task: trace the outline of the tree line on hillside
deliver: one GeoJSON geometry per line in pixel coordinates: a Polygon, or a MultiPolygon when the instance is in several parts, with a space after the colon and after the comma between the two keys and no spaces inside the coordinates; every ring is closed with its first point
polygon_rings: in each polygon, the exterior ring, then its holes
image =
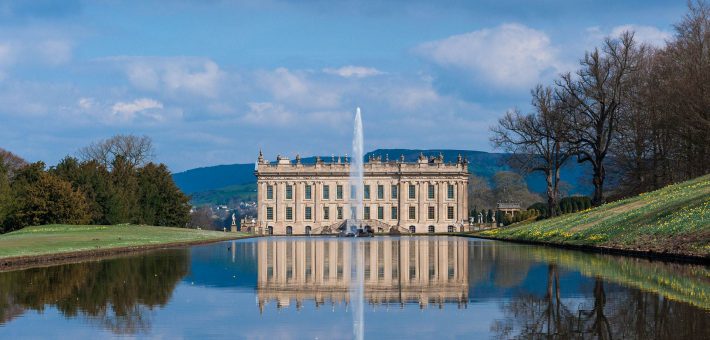
{"type": "Polygon", "coordinates": [[[67,156],[55,166],[47,168],[43,162],[28,163],[10,152],[0,149],[0,231],[7,232],[32,225],[53,224],[100,224],[105,225],[126,223],[184,227],[189,220],[189,197],[183,194],[175,184],[166,165],[151,162],[153,150],[150,138],[130,135],[118,135],[85,147],[79,153],[79,158],[67,156]]]}
{"type": "Polygon", "coordinates": [[[514,166],[524,171],[542,173],[546,178],[547,214],[554,217],[559,211],[560,171],[565,162],[574,161],[591,164],[593,189],[592,204],[596,206],[606,201],[660,188],[669,184],[700,176],[710,172],[710,57],[710,5],[703,0],[688,3],[689,11],[675,27],[675,36],[659,49],[638,42],[633,32],[625,32],[618,37],[607,37],[601,47],[586,53],[580,61],[580,67],[576,72],[563,74],[550,86],[539,85],[532,90],[532,113],[524,114],[517,110],[507,113],[492,130],[494,145],[516,155],[511,160],[514,166]],[[609,179],[613,180],[613,189],[609,190],[609,179]]]}

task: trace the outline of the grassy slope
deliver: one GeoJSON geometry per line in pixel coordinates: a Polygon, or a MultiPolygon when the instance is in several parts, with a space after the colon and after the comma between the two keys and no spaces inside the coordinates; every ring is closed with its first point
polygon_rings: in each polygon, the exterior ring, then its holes
{"type": "Polygon", "coordinates": [[[710,257],[710,174],[698,178],[634,197],[606,204],[596,208],[547,220],[513,225],[509,227],[482,232],[478,235],[507,239],[548,242],[562,244],[595,246],[644,251],[665,252],[674,254],[710,257]]]}
{"type": "Polygon", "coordinates": [[[66,225],[47,225],[41,226],[29,227],[0,236],[0,258],[5,258],[18,256],[39,255],[91,250],[173,243],[228,239],[246,235],[241,233],[229,233],[179,228],[127,225],[105,226],[83,225],[78,226],[66,225]]]}

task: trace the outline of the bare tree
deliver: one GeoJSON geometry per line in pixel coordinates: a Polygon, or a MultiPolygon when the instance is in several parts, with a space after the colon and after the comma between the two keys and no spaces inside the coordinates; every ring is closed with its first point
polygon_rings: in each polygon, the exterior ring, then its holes
{"type": "Polygon", "coordinates": [[[518,111],[509,112],[499,120],[499,125],[492,128],[493,135],[492,141],[496,147],[501,148],[513,154],[510,160],[512,165],[526,172],[542,172],[546,179],[546,191],[549,216],[555,216],[560,187],[560,170],[572,154],[572,149],[568,143],[570,125],[568,121],[569,117],[564,113],[563,108],[555,98],[554,91],[549,87],[538,85],[532,92],[532,102],[535,112],[524,116],[518,111]]]}
{"type": "Polygon", "coordinates": [[[208,206],[204,206],[198,208],[191,213],[191,218],[189,223],[192,228],[196,228],[199,227],[205,229],[214,229],[215,219],[213,210],[208,206]]]}
{"type": "Polygon", "coordinates": [[[154,151],[151,138],[147,136],[123,135],[115,135],[113,137],[93,143],[79,150],[79,157],[85,161],[94,160],[107,167],[110,168],[115,158],[119,156],[125,158],[132,167],[142,166],[154,158],[154,151]]]}
{"type": "Polygon", "coordinates": [[[634,34],[626,31],[617,39],[607,38],[601,50],[597,49],[586,54],[581,61],[581,67],[574,76],[569,73],[563,75],[557,82],[562,98],[571,111],[572,131],[570,140],[575,146],[579,163],[588,162],[592,165],[594,192],[592,201],[595,206],[604,203],[604,183],[606,176],[605,162],[617,130],[618,117],[621,106],[626,99],[629,86],[629,78],[636,68],[640,47],[635,43],[634,34]]]}
{"type": "Polygon", "coordinates": [[[0,147],[0,161],[7,172],[8,177],[13,177],[14,173],[22,167],[28,164],[26,161],[20,157],[0,147]]]}
{"type": "Polygon", "coordinates": [[[495,209],[495,198],[487,180],[484,178],[472,174],[469,176],[468,193],[469,198],[468,203],[468,207],[469,211],[473,209],[478,211],[481,209],[495,209]]]}

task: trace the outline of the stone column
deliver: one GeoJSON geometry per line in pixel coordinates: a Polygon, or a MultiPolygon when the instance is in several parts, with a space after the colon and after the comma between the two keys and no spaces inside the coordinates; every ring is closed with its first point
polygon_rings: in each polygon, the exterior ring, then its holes
{"type": "Polygon", "coordinates": [[[315,225],[319,220],[320,200],[322,193],[319,187],[323,185],[322,184],[319,180],[319,182],[313,182],[312,195],[316,195],[312,197],[314,203],[312,209],[313,224],[315,225]]]}
{"type": "Polygon", "coordinates": [[[292,229],[294,234],[298,233],[295,226],[300,222],[298,221],[303,221],[299,202],[301,202],[299,195],[301,191],[299,187],[303,184],[299,181],[295,181],[292,185],[293,185],[293,199],[294,215],[292,229]]]}
{"type": "Polygon", "coordinates": [[[402,227],[402,215],[403,205],[402,192],[403,182],[400,177],[397,182],[398,193],[397,194],[397,223],[398,227],[402,227]]]}

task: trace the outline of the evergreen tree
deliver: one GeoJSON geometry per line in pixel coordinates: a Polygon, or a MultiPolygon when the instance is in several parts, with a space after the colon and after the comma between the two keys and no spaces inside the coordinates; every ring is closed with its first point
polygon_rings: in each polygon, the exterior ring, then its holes
{"type": "Polygon", "coordinates": [[[3,162],[0,162],[0,233],[3,232],[3,228],[4,222],[10,212],[13,201],[10,185],[9,175],[3,162]]]}
{"type": "Polygon", "coordinates": [[[19,170],[12,184],[12,190],[15,201],[11,211],[5,223],[5,231],[9,231],[32,225],[53,224],[57,223],[70,224],[87,224],[90,220],[90,211],[84,195],[79,191],[73,189],[70,183],[44,171],[44,163],[37,162],[19,170]]]}
{"type": "Polygon", "coordinates": [[[92,224],[109,224],[107,217],[114,193],[113,185],[109,171],[103,165],[96,161],[80,162],[76,159],[71,157],[67,157],[60,162],[51,172],[59,177],[72,183],[73,188],[83,192],[90,207],[92,224]]]}
{"type": "Polygon", "coordinates": [[[135,168],[122,156],[117,156],[113,162],[110,174],[111,184],[114,187],[113,194],[110,199],[108,209],[106,213],[106,219],[110,224],[131,223],[135,223],[139,221],[140,217],[140,212],[138,198],[138,182],[135,168]]]}
{"type": "Polygon", "coordinates": [[[175,184],[169,171],[164,164],[157,165],[153,163],[149,163],[142,168],[138,170],[138,178],[140,217],[140,222],[151,225],[184,227],[189,222],[190,218],[189,211],[190,211],[189,198],[181,192],[175,184]]]}

